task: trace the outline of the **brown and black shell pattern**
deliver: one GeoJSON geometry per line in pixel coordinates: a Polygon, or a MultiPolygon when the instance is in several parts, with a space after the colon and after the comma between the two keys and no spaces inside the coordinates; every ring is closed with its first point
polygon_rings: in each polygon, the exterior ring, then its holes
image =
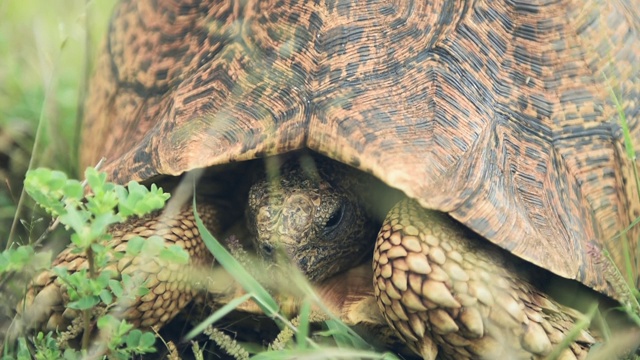
{"type": "MultiPolygon", "coordinates": [[[[640,215],[640,205],[633,175],[634,161],[627,158],[618,113],[625,113],[633,141],[640,145],[640,39],[637,2],[565,0],[553,1],[293,1],[210,1],[126,0],[119,4],[111,22],[109,35],[87,98],[82,153],[83,165],[95,164],[100,157],[107,157],[105,169],[114,181],[145,180],[158,175],[177,175],[189,170],[308,148],[368,172],[419,201],[423,207],[445,211],[490,241],[535,264],[623,301],[625,296],[604,251],[608,251],[617,265],[624,269],[622,247],[614,235],[640,215]]],[[[637,282],[639,261],[636,252],[632,254],[633,279],[637,282]]],[[[638,239],[638,229],[632,228],[627,238],[638,239]]]]}

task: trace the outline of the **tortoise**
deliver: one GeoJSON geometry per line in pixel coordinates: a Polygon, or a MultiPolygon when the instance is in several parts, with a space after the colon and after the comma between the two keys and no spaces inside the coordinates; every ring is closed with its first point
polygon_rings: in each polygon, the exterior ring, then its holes
{"type": "MultiPolygon", "coordinates": [[[[426,358],[477,358],[507,349],[513,356],[543,358],[575,321],[574,312],[558,304],[527,281],[543,271],[577,282],[625,305],[630,299],[627,285],[616,268],[625,269],[625,254],[616,235],[640,215],[640,200],[634,181],[635,159],[626,155],[619,114],[625,115],[633,142],[639,140],[640,38],[630,2],[560,0],[555,2],[472,1],[394,2],[366,1],[124,1],[118,4],[85,102],[81,152],[82,167],[107,159],[103,169],[114,182],[147,181],[179,176],[196,169],[210,169],[212,181],[221,180],[246,199],[245,175],[228,170],[252,160],[305,150],[314,152],[319,169],[343,166],[371,175],[406,196],[377,231],[373,277],[349,279],[343,264],[333,263],[336,247],[324,246],[332,255],[302,271],[310,273],[334,267],[345,298],[375,298],[391,328],[417,353],[426,358]],[[495,346],[496,334],[505,337],[503,346],[495,346]]],[[[125,242],[133,229],[144,231],[164,221],[168,240],[189,246],[194,265],[211,259],[202,247],[188,208],[173,220],[139,219],[114,230],[114,242],[125,242]],[[189,232],[190,238],[180,241],[179,235],[189,232]]],[[[162,326],[184,306],[195,292],[163,285],[162,291],[138,302],[147,305],[162,297],[172,299],[152,314],[145,305],[128,312],[140,326],[162,326]]],[[[199,201],[214,233],[227,226],[246,206],[216,200],[199,201]]],[[[263,255],[270,258],[273,247],[284,246],[288,255],[305,257],[307,249],[281,239],[256,240],[263,255]]],[[[60,291],[51,275],[33,286],[36,302],[60,291]]],[[[585,332],[562,356],[583,358],[592,339],[585,332]]],[[[638,287],[638,252],[631,252],[629,280],[638,287]]],[[[637,249],[638,227],[627,231],[631,249],[637,249]]],[[[76,266],[63,252],[57,263],[76,266]]],[[[297,177],[295,168],[282,173],[285,180],[297,177]]],[[[343,307],[342,314],[359,311],[363,307],[343,307]]],[[[350,238],[350,247],[363,244],[350,238]]]]}

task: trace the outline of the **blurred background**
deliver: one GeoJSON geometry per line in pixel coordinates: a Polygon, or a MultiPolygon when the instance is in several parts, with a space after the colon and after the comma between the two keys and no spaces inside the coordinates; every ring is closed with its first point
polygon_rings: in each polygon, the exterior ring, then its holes
{"type": "MultiPolygon", "coordinates": [[[[57,0],[53,1],[31,0],[0,0],[0,243],[5,247],[15,218],[25,172],[30,168],[45,167],[61,170],[74,177],[78,177],[77,156],[79,125],[79,105],[84,92],[84,85],[100,50],[111,13],[116,0],[57,0]]],[[[14,229],[13,241],[26,243],[41,235],[37,229],[47,225],[41,214],[33,211],[33,203],[25,198],[14,229]]]]}

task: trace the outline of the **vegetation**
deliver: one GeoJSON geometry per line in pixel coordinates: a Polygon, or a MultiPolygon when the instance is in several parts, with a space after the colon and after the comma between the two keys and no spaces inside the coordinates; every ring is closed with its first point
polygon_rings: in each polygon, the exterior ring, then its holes
{"type": "Polygon", "coordinates": [[[77,160],[78,132],[77,115],[87,73],[90,69],[89,59],[95,59],[101,43],[112,8],[116,0],[85,1],[81,0],[62,0],[54,2],[44,2],[36,0],[0,0],[0,56],[0,152],[0,244],[5,244],[11,230],[13,239],[21,243],[30,243],[32,236],[37,236],[46,224],[40,219],[41,214],[31,214],[27,209],[33,209],[33,203],[25,199],[18,218],[21,222],[13,223],[22,191],[22,183],[27,169],[45,166],[61,170],[70,175],[78,177],[77,160]]]}
{"type": "MultiPolygon", "coordinates": [[[[57,275],[69,284],[70,308],[83,313],[81,328],[87,329],[87,319],[97,309],[102,309],[103,313],[98,323],[100,329],[110,334],[105,345],[110,358],[123,359],[154,352],[155,334],[134,329],[128,324],[109,315],[108,310],[116,300],[132,296],[123,290],[134,288],[137,295],[148,291],[143,284],[131,284],[132,279],[107,271],[107,263],[124,254],[113,253],[106,230],[109,225],[135,215],[140,215],[161,207],[167,197],[159,188],[147,189],[131,183],[127,189],[106,182],[104,176],[94,169],[87,169],[84,175],[87,184],[68,178],[78,173],[76,151],[78,144],[78,105],[82,97],[85,78],[91,67],[87,60],[95,58],[114,0],[87,1],[64,0],[48,3],[36,0],[9,0],[0,3],[0,18],[12,20],[0,22],[0,93],[0,208],[0,240],[6,242],[0,255],[0,278],[4,284],[11,274],[29,268],[31,273],[48,267],[49,254],[36,251],[42,233],[49,234],[46,213],[72,232],[60,237],[66,242],[70,237],[79,251],[94,259],[92,268],[71,274],[59,269],[57,275]],[[35,212],[37,207],[22,194],[22,183],[28,169],[35,169],[26,176],[25,185],[29,193],[47,213],[35,212]],[[83,202],[84,186],[89,186],[94,194],[83,202]],[[64,171],[42,170],[43,165],[64,171]]],[[[311,335],[310,322],[317,319],[310,307],[322,305],[303,279],[295,282],[306,296],[300,316],[294,319],[286,319],[274,298],[199,223],[199,227],[210,250],[214,252],[219,263],[234,275],[247,294],[221,308],[186,336],[193,337],[202,332],[214,339],[221,348],[237,358],[245,358],[255,353],[259,359],[278,359],[304,356],[320,349],[325,357],[395,358],[390,354],[378,353],[356,334],[337,319],[327,319],[325,331],[311,335]],[[259,344],[239,344],[211,325],[250,298],[284,330],[276,342],[266,349],[259,344]],[[331,346],[319,344],[318,337],[333,338],[331,346]]],[[[75,359],[84,357],[83,351],[63,349],[52,334],[39,333],[33,343],[21,338],[13,354],[5,348],[4,358],[31,359],[34,353],[38,359],[75,359]]],[[[126,254],[133,255],[142,251],[155,253],[175,261],[185,261],[185,254],[175,248],[167,249],[157,246],[158,241],[131,240],[126,254]]],[[[636,303],[623,309],[640,325],[639,310],[636,303]]],[[[202,349],[195,345],[194,356],[202,356],[202,349]]],[[[635,296],[639,296],[637,289],[630,288],[635,296]]],[[[5,309],[6,316],[12,313],[13,309],[5,309]]],[[[88,334],[83,341],[86,349],[88,334]]]]}
{"type": "MultiPolygon", "coordinates": [[[[122,222],[132,216],[141,216],[163,207],[168,194],[154,186],[149,189],[133,182],[126,187],[107,183],[105,174],[89,167],[85,172],[85,183],[69,178],[64,173],[43,168],[27,172],[25,188],[31,197],[55,219],[71,231],[71,239],[75,252],[87,258],[87,268],[72,272],[63,267],[55,267],[51,270],[66,286],[70,302],[65,306],[80,313],[82,321],[77,327],[83,334],[81,351],[65,349],[65,358],[83,358],[88,350],[91,338],[91,321],[97,312],[97,327],[106,334],[106,350],[100,349],[95,351],[107,351],[112,359],[129,359],[131,355],[154,352],[155,337],[153,333],[144,333],[129,324],[110,315],[108,310],[118,302],[123,302],[148,293],[143,283],[136,283],[135,277],[119,274],[108,266],[127,256],[131,257],[142,253],[184,263],[188,260],[188,254],[180,247],[163,248],[164,240],[158,237],[146,239],[135,237],[128,242],[126,252],[116,251],[107,230],[109,226],[122,222]],[[91,192],[85,196],[85,184],[91,192]]],[[[21,271],[20,266],[31,264],[28,257],[35,256],[33,249],[29,244],[4,251],[0,256],[5,264],[4,269],[11,271],[21,271]]],[[[63,341],[61,336],[54,340],[51,334],[38,333],[34,346],[37,352],[47,358],[55,359],[60,358],[63,341]]],[[[22,339],[18,353],[26,352],[27,341],[22,339]]],[[[0,275],[9,275],[5,272],[0,275]]]]}

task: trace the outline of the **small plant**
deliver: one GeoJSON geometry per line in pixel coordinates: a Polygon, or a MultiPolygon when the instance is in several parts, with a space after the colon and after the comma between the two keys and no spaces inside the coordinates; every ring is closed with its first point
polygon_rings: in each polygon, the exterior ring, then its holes
{"type": "MultiPolygon", "coordinates": [[[[71,231],[72,252],[80,254],[87,259],[87,268],[72,273],[64,267],[55,267],[52,271],[66,287],[70,301],[65,307],[79,311],[82,315],[82,353],[71,350],[64,351],[64,358],[73,359],[86,352],[90,342],[92,319],[97,309],[104,309],[97,320],[97,325],[105,341],[100,353],[106,353],[109,359],[127,359],[136,354],[154,352],[155,335],[132,328],[131,324],[107,314],[107,310],[115,305],[115,300],[123,304],[149,292],[145,286],[126,274],[119,274],[107,267],[125,256],[132,257],[144,252],[145,256],[158,256],[163,259],[183,263],[188,262],[188,253],[177,246],[165,247],[163,239],[155,235],[147,239],[136,237],[128,241],[126,251],[115,251],[111,243],[112,237],[107,231],[110,226],[124,221],[131,216],[142,216],[163,207],[169,195],[153,184],[150,189],[132,181],[126,187],[107,182],[106,175],[93,168],[85,170],[85,183],[69,178],[62,172],[41,168],[26,173],[25,190],[54,219],[71,231]]],[[[0,275],[19,270],[38,256],[29,244],[7,250],[0,254],[0,275]]],[[[63,357],[60,345],[51,335],[39,333],[33,341],[37,359],[54,359],[63,357]]],[[[22,338],[18,343],[17,359],[24,358],[26,343],[22,338]]]]}
{"type": "Polygon", "coordinates": [[[143,332],[137,329],[133,329],[132,325],[123,320],[119,320],[110,315],[102,316],[98,321],[98,328],[112,335],[111,336],[107,345],[111,359],[130,359],[133,355],[138,354],[151,353],[156,351],[154,346],[155,340],[155,335],[150,332],[143,332]]]}

